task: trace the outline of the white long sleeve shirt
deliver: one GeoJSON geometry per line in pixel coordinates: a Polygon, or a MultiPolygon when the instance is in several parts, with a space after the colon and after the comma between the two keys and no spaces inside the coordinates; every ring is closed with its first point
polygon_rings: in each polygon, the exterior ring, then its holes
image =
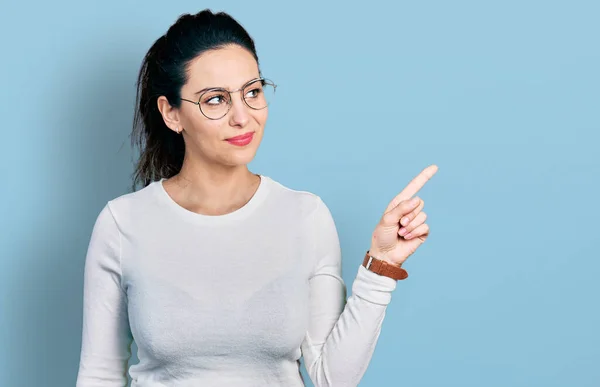
{"type": "Polygon", "coordinates": [[[125,387],[129,371],[133,387],[260,386],[304,386],[299,369],[299,358],[303,356],[307,371],[316,386],[357,386],[369,364],[396,281],[373,273],[359,265],[349,299],[341,273],[341,251],[337,231],[330,212],[320,197],[310,192],[293,190],[262,174],[260,186],[248,203],[232,213],[218,216],[201,215],[187,210],[176,203],[165,190],[161,180],[108,202],[99,215],[93,229],[85,263],[82,345],[76,387],[125,387]],[[133,339],[137,343],[139,362],[127,368],[133,339]]]}

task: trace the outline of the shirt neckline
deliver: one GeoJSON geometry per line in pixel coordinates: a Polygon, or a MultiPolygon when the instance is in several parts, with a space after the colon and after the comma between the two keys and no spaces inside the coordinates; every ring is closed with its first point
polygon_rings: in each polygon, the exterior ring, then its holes
{"type": "Polygon", "coordinates": [[[222,215],[210,215],[200,214],[189,210],[181,206],[171,197],[163,186],[163,182],[167,178],[162,178],[152,183],[155,187],[155,190],[158,194],[160,200],[175,213],[179,216],[196,223],[207,224],[222,224],[240,220],[252,214],[260,204],[264,201],[270,190],[270,184],[271,180],[269,177],[259,174],[260,182],[258,187],[254,194],[247,203],[235,211],[222,215]]]}

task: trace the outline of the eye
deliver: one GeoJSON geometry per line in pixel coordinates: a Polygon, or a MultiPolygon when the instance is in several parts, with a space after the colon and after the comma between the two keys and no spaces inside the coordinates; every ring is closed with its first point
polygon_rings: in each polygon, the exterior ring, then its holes
{"type": "Polygon", "coordinates": [[[260,87],[256,87],[251,89],[246,92],[246,98],[256,98],[261,92],[262,91],[260,87]]]}
{"type": "Polygon", "coordinates": [[[205,103],[210,104],[218,104],[222,102],[222,96],[216,96],[211,98],[206,101],[205,102],[205,103]]]}
{"type": "Polygon", "coordinates": [[[228,102],[228,98],[223,91],[215,91],[213,92],[209,92],[204,96],[203,100],[203,104],[212,106],[216,106],[228,102]]]}

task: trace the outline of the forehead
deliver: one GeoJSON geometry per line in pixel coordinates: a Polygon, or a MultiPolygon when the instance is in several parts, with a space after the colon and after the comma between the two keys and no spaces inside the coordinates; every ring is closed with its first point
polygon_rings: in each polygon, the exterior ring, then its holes
{"type": "Polygon", "coordinates": [[[188,87],[193,90],[198,90],[209,87],[223,87],[232,90],[240,87],[249,80],[259,77],[259,72],[258,65],[252,54],[247,50],[237,45],[230,45],[223,48],[207,51],[191,61],[187,68],[188,80],[184,87],[188,87]]]}

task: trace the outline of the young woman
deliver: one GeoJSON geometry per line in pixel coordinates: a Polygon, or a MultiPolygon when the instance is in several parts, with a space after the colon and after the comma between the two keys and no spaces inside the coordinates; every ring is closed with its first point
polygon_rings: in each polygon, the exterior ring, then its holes
{"type": "Polygon", "coordinates": [[[437,170],[435,165],[425,168],[389,205],[372,235],[371,245],[353,283],[352,296],[346,299],[346,288],[341,276],[341,255],[337,231],[330,212],[320,197],[310,192],[293,190],[264,175],[251,173],[247,167],[259,148],[268,114],[268,103],[277,85],[262,76],[253,40],[239,23],[226,14],[207,11],[181,16],[146,54],[138,79],[138,99],[133,135],[142,150],[133,181],[142,188],[109,201],[97,217],[85,262],[83,333],[77,387],[125,386],[128,372],[134,386],[304,386],[298,366],[302,355],[311,380],[318,386],[357,386],[369,364],[396,281],[408,276],[400,266],[425,240],[429,232],[422,200],[414,195],[437,170]],[[140,362],[126,370],[134,338],[140,362]]]}

